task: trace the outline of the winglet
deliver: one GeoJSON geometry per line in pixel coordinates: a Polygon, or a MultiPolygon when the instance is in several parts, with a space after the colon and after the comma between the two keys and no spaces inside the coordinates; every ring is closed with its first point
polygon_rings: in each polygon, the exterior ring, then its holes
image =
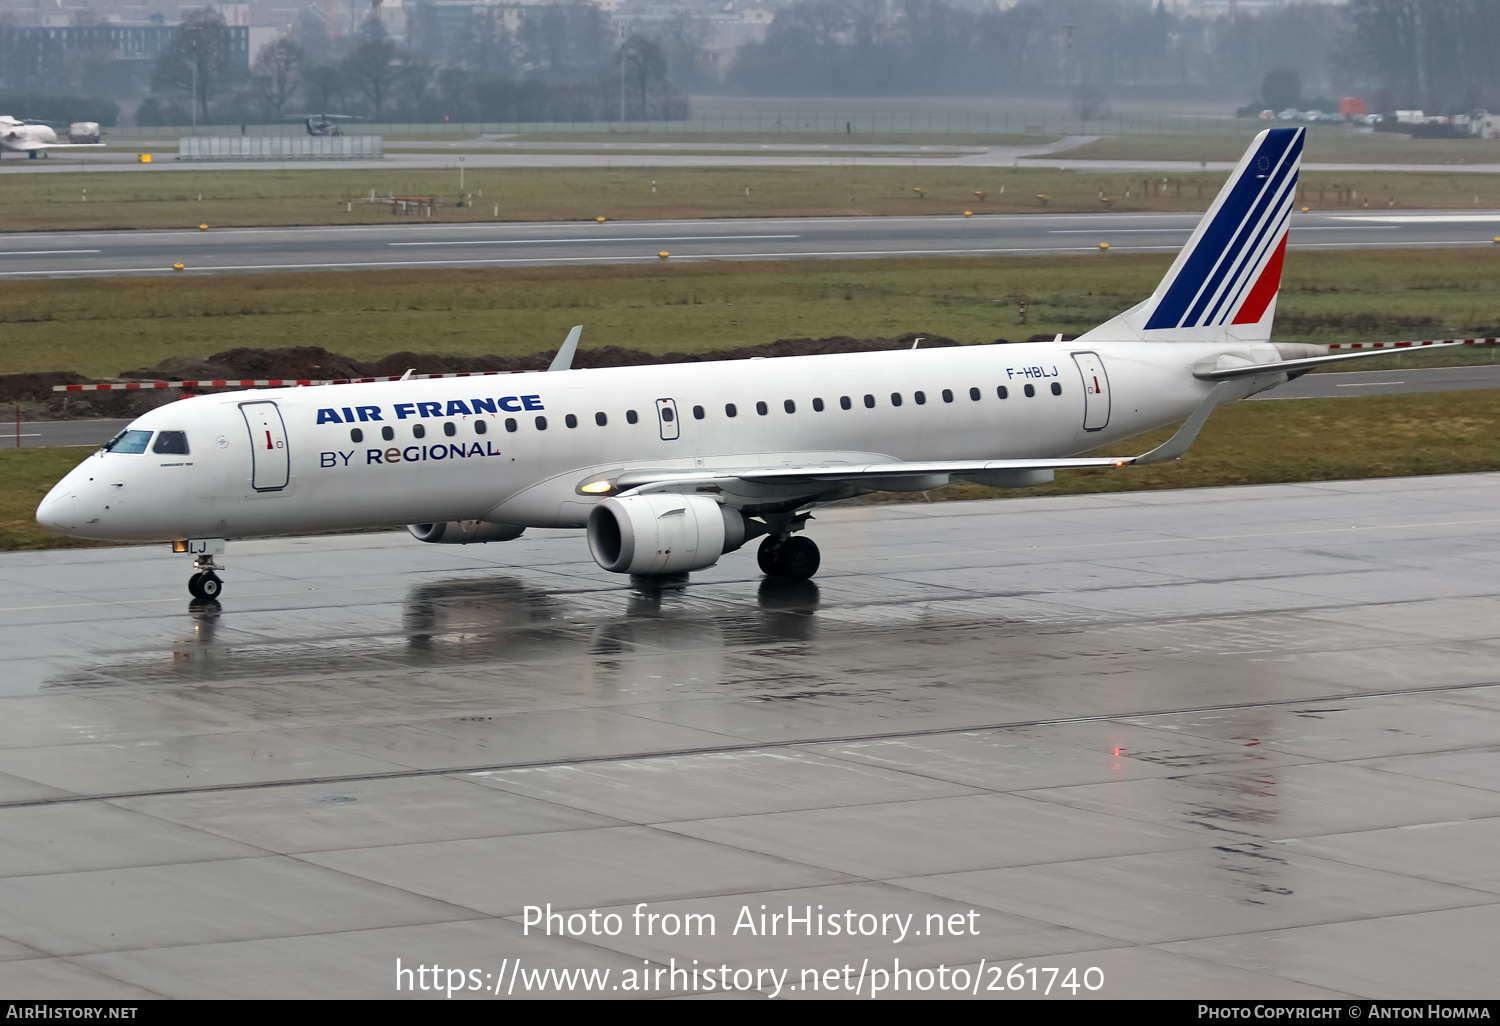
{"type": "Polygon", "coordinates": [[[1148,452],[1129,461],[1135,465],[1145,465],[1177,459],[1191,446],[1210,415],[1217,406],[1227,402],[1245,397],[1249,392],[1244,383],[1227,379],[1217,384],[1171,438],[1148,452]]]}
{"type": "Polygon", "coordinates": [[[547,369],[550,372],[571,370],[571,366],[583,326],[577,325],[572,328],[562,346],[547,369]]]}

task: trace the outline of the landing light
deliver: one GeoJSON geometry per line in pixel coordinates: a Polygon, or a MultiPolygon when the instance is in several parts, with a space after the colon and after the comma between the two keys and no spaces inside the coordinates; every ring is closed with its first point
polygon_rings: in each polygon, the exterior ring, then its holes
{"type": "Polygon", "coordinates": [[[580,493],[591,495],[603,495],[608,494],[614,490],[614,483],[606,479],[601,479],[581,485],[578,489],[580,493]]]}
{"type": "Polygon", "coordinates": [[[175,539],[171,542],[172,548],[172,552],[179,554],[189,552],[187,539],[175,539]]]}

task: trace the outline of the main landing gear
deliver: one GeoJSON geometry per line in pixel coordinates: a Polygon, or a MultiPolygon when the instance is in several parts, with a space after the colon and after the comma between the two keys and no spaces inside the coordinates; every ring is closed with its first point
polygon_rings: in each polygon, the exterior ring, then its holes
{"type": "Polygon", "coordinates": [[[223,568],[216,564],[211,554],[205,554],[196,558],[193,564],[196,572],[189,578],[188,589],[194,599],[207,602],[216,602],[221,594],[224,585],[215,570],[223,568]]]}
{"type": "Polygon", "coordinates": [[[761,570],[770,577],[804,580],[811,578],[819,569],[821,556],[818,547],[813,540],[804,536],[793,536],[778,538],[773,535],[765,538],[758,550],[758,562],[761,570]]]}

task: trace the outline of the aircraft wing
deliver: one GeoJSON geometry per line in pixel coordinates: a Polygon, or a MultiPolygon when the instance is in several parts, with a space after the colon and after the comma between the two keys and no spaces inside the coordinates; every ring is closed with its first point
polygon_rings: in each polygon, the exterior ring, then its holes
{"type": "Polygon", "coordinates": [[[18,152],[70,148],[102,148],[108,144],[101,143],[87,143],[83,144],[65,143],[46,143],[37,141],[21,140],[4,140],[3,144],[5,148],[18,152]]]}
{"type": "Polygon", "coordinates": [[[988,475],[1064,469],[1109,468],[1150,464],[1179,458],[1190,446],[1213,410],[1222,403],[1242,398],[1256,390],[1255,384],[1231,380],[1218,383],[1169,440],[1144,454],[1127,457],[1061,457],[963,461],[893,462],[858,465],[816,465],[744,468],[709,471],[639,470],[625,472],[607,482],[608,494],[705,491],[731,494],[748,490],[764,495],[756,486],[788,494],[816,495],[836,491],[843,486],[882,490],[921,490],[943,484],[948,476],[988,475]]]}

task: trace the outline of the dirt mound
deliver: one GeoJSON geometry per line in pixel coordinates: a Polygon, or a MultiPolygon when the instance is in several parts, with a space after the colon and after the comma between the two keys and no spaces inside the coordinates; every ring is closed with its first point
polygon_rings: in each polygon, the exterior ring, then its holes
{"type": "MultiPolygon", "coordinates": [[[[411,370],[418,374],[544,370],[556,355],[556,349],[515,357],[492,355],[467,357],[400,351],[371,364],[312,346],[269,350],[242,348],[219,353],[204,360],[170,358],[153,368],[124,372],[121,378],[185,380],[239,378],[262,379],[330,379],[371,376],[397,376],[411,370]]],[[[960,345],[954,340],[940,335],[910,333],[892,338],[856,338],[841,335],[822,339],[796,338],[709,352],[654,354],[612,345],[582,349],[575,356],[573,367],[598,368],[909,349],[918,338],[925,349],[960,345]]]]}
{"type": "MultiPolygon", "coordinates": [[[[371,364],[317,347],[292,347],[280,349],[237,348],[204,358],[171,357],[154,367],[123,372],[119,378],[133,380],[331,379],[402,375],[409,369],[419,374],[545,370],[557,353],[555,349],[513,358],[494,355],[465,357],[400,351],[371,364]]],[[[572,364],[578,368],[601,368],[911,349],[913,342],[921,338],[920,348],[952,347],[961,343],[941,335],[909,333],[895,337],[857,338],[842,335],[819,339],[795,338],[708,352],[655,354],[612,345],[579,350],[572,364]]],[[[52,393],[52,384],[83,383],[89,380],[70,371],[39,374],[0,375],[0,401],[45,402],[48,416],[70,419],[84,417],[131,417],[181,397],[178,390],[52,393]]]]}
{"type": "Polygon", "coordinates": [[[71,371],[10,374],[0,375],[0,402],[45,402],[54,395],[52,389],[54,385],[87,383],[90,379],[71,371]]]}
{"type": "Polygon", "coordinates": [[[372,365],[317,347],[293,347],[282,349],[239,348],[215,354],[202,361],[180,358],[170,358],[153,368],[121,372],[121,378],[140,379],[200,380],[205,379],[332,379],[368,376],[374,372],[372,365]]]}

